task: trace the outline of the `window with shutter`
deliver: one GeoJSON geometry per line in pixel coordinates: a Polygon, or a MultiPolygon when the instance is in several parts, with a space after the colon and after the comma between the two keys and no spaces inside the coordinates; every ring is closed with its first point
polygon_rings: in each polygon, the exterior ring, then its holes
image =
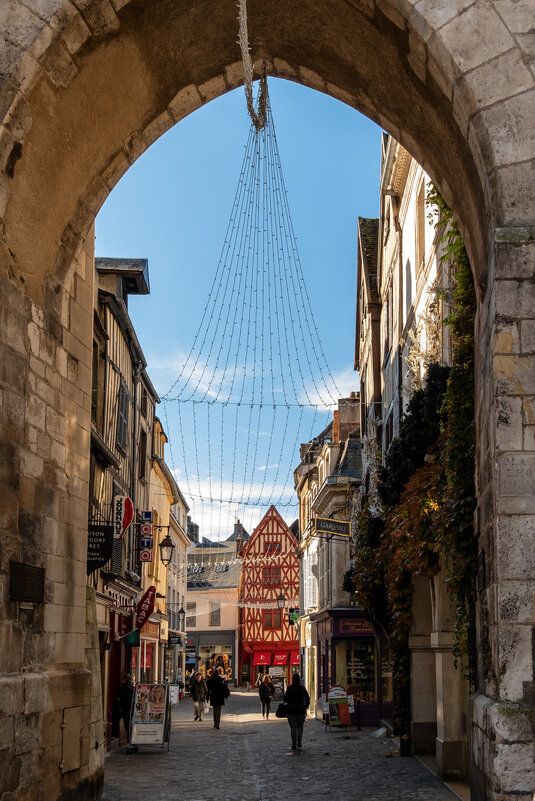
{"type": "Polygon", "coordinates": [[[116,444],[126,456],[127,446],[128,422],[128,393],[126,384],[122,378],[121,383],[119,388],[117,406],[118,413],[117,424],[116,444]]]}

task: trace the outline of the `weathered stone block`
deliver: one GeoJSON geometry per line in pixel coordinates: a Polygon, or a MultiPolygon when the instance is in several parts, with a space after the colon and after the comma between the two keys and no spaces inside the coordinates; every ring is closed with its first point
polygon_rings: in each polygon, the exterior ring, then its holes
{"type": "Polygon", "coordinates": [[[500,56],[496,60],[483,65],[468,73],[465,78],[472,91],[479,106],[484,107],[511,97],[512,94],[523,92],[534,87],[534,77],[524,64],[518,50],[514,49],[500,56]]]}
{"type": "Polygon", "coordinates": [[[93,0],[91,2],[83,4],[83,15],[86,22],[91,31],[95,34],[100,35],[116,30],[120,27],[120,23],[114,9],[109,0],[93,0]]]}
{"type": "Polygon", "coordinates": [[[496,562],[495,567],[498,580],[513,580],[520,581],[531,580],[535,573],[535,550],[531,546],[533,526],[533,520],[531,515],[517,515],[508,517],[498,517],[496,523],[496,562]]]}
{"type": "Polygon", "coordinates": [[[522,399],[519,397],[509,397],[499,396],[495,402],[496,436],[496,447],[502,451],[521,451],[523,446],[522,422],[521,413],[522,399]]]}
{"type": "Polygon", "coordinates": [[[440,29],[440,36],[449,52],[452,53],[458,66],[465,72],[482,64],[514,47],[514,42],[510,34],[498,15],[491,6],[484,3],[478,2],[471,5],[440,29]],[[478,31],[478,36],[474,38],[473,31],[478,31]]]}
{"type": "Polygon", "coordinates": [[[512,3],[507,0],[494,0],[494,6],[504,21],[510,31],[516,33],[522,33],[533,29],[533,5],[530,0],[518,0],[512,3]]]}
{"type": "Polygon", "coordinates": [[[16,791],[19,784],[20,777],[21,763],[20,757],[13,755],[11,748],[4,748],[0,750],[0,794],[16,791]]]}
{"type": "Polygon", "coordinates": [[[535,91],[529,91],[502,101],[481,112],[487,129],[492,139],[495,162],[499,166],[525,161],[533,157],[535,141],[535,134],[531,122],[535,116],[535,91]]]}
{"type": "Polygon", "coordinates": [[[500,743],[495,746],[494,751],[493,770],[497,780],[496,784],[504,795],[504,799],[510,797],[504,794],[517,793],[525,797],[524,787],[535,787],[535,766],[533,760],[533,744],[510,744],[500,743]]]}
{"type": "Polygon", "coordinates": [[[195,84],[190,84],[180,91],[173,99],[169,105],[168,109],[174,120],[178,122],[193,111],[202,105],[203,101],[195,84]]]}
{"type": "Polygon", "coordinates": [[[499,168],[495,176],[495,190],[501,218],[503,224],[512,225],[533,225],[533,215],[532,210],[535,205],[535,158],[530,161],[499,168]]]}

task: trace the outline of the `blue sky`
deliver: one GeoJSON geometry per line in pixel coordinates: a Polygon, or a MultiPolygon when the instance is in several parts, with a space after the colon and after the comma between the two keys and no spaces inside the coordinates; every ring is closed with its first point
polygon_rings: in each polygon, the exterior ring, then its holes
{"type": "MultiPolygon", "coordinates": [[[[151,295],[129,298],[129,311],[148,363],[148,372],[158,392],[164,397],[181,371],[202,317],[217,267],[231,211],[250,126],[242,89],[235,90],[199,109],[158,140],[128,171],[102,207],[96,222],[96,256],[144,257],[149,259],[151,295]]],[[[380,129],[354,110],[326,96],[293,83],[270,78],[269,91],[287,195],[306,285],[327,362],[342,395],[358,388],[358,376],[353,372],[356,274],[357,217],[377,217],[379,196],[380,129]]],[[[257,496],[267,502],[279,498],[281,514],[289,524],[295,517],[292,471],[299,461],[298,442],[308,440],[309,428],[300,429],[296,411],[287,420],[281,409],[275,421],[249,415],[240,423],[238,456],[230,431],[238,431],[238,420],[225,420],[219,408],[212,407],[212,420],[197,415],[196,441],[183,435],[193,429],[184,403],[178,416],[176,403],[160,404],[156,412],[167,426],[170,442],[166,456],[204,536],[225,539],[238,515],[250,531],[259,521],[265,508],[250,501],[257,496]],[[235,476],[242,489],[232,492],[233,503],[219,502],[230,497],[235,476]],[[270,430],[286,441],[286,449],[279,448],[270,430]],[[266,442],[264,454],[256,443],[266,442]],[[210,444],[207,440],[207,424],[210,428],[210,444]]],[[[329,416],[313,417],[305,410],[311,426],[319,432],[329,416]]]]}

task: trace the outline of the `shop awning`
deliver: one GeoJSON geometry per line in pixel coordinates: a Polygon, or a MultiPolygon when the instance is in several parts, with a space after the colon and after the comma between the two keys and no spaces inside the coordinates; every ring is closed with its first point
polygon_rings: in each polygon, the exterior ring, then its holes
{"type": "Polygon", "coordinates": [[[293,665],[299,665],[300,663],[300,655],[299,651],[292,651],[290,655],[290,664],[293,665]]]}
{"type": "Polygon", "coordinates": [[[276,665],[285,665],[287,664],[288,652],[282,652],[278,653],[275,653],[274,658],[273,664],[276,665]]]}
{"type": "Polygon", "coordinates": [[[269,665],[271,664],[271,652],[255,652],[254,655],[253,664],[256,665],[258,664],[269,665]]]}

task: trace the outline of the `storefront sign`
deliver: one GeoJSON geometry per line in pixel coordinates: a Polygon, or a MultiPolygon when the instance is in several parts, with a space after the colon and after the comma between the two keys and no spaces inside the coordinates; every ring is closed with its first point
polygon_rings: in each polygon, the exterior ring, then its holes
{"type": "Polygon", "coordinates": [[[260,664],[265,665],[271,665],[271,652],[255,652],[253,659],[253,664],[256,665],[260,664]]]}
{"type": "Polygon", "coordinates": [[[118,539],[122,538],[128,529],[133,519],[133,505],[131,499],[125,495],[115,495],[113,502],[113,515],[114,537],[118,539]]]}
{"type": "Polygon", "coordinates": [[[374,630],[371,624],[363,618],[340,618],[338,621],[338,629],[340,634],[361,634],[369,636],[374,636],[374,630]]]}
{"type": "Polygon", "coordinates": [[[111,525],[89,524],[88,529],[87,558],[87,575],[89,575],[99,568],[105,565],[110,559],[112,555],[114,532],[114,527],[111,525]]]}
{"type": "Polygon", "coordinates": [[[281,653],[275,653],[274,656],[273,665],[286,665],[287,663],[288,657],[288,653],[287,652],[283,652],[281,653]]]}
{"type": "Polygon", "coordinates": [[[163,744],[168,716],[168,685],[163,683],[156,684],[142,683],[136,685],[136,688],[132,720],[131,744],[163,744]]]}
{"type": "Polygon", "coordinates": [[[334,519],[318,518],[314,518],[314,531],[317,533],[323,533],[346,537],[349,537],[351,533],[351,523],[348,521],[343,521],[334,519]]]}
{"type": "Polygon", "coordinates": [[[141,629],[148,620],[154,608],[156,593],[156,587],[152,584],[147,590],[139,602],[136,609],[136,618],[135,627],[141,629]]]}

